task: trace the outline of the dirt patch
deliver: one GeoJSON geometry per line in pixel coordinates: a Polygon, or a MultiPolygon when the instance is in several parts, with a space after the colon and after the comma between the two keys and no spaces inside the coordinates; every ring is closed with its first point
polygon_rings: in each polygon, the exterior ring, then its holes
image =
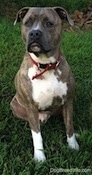
{"type": "Polygon", "coordinates": [[[92,3],[90,4],[89,4],[87,8],[84,9],[84,11],[75,10],[73,14],[71,15],[70,15],[74,22],[74,26],[72,27],[68,26],[70,25],[64,24],[64,29],[67,30],[75,31],[75,30],[79,31],[77,30],[92,30],[92,3]]]}
{"type": "Polygon", "coordinates": [[[87,5],[89,6],[83,11],[85,12],[83,12],[76,10],[72,16],[71,16],[73,19],[75,23],[76,26],[77,24],[80,28],[81,29],[86,29],[84,30],[92,29],[92,4],[87,5]]]}

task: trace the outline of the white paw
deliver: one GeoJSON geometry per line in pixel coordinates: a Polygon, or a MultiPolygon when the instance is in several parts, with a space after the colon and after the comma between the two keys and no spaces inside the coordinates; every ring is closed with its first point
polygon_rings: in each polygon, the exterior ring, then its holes
{"type": "Polygon", "coordinates": [[[34,150],[34,159],[39,162],[42,161],[43,163],[46,159],[44,152],[41,150],[34,150]]]}
{"type": "Polygon", "coordinates": [[[79,146],[76,140],[75,135],[74,133],[70,138],[67,134],[67,138],[68,146],[73,149],[78,150],[79,150],[79,146]]]}

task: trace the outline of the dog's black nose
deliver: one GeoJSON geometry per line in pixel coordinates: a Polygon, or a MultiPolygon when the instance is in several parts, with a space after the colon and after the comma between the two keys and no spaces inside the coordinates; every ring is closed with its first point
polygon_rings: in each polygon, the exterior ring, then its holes
{"type": "Polygon", "coordinates": [[[33,30],[30,32],[30,36],[32,40],[33,38],[35,40],[40,38],[42,34],[43,33],[39,30],[33,30]]]}

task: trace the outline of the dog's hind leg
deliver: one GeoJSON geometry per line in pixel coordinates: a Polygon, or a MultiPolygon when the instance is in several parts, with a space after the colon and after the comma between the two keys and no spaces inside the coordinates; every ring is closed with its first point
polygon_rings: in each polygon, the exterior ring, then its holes
{"type": "Polygon", "coordinates": [[[16,96],[14,96],[10,104],[12,112],[13,112],[14,116],[15,116],[22,119],[27,120],[27,115],[25,107],[21,104],[20,104],[16,98],[16,96]]]}
{"type": "Polygon", "coordinates": [[[19,118],[24,119],[28,121],[31,128],[32,138],[33,138],[34,154],[34,159],[38,161],[44,161],[46,158],[45,157],[43,145],[41,133],[40,128],[39,119],[39,115],[37,118],[37,114],[34,114],[35,112],[33,114],[32,110],[28,110],[26,111],[25,107],[21,104],[20,104],[16,98],[16,96],[14,96],[10,104],[13,114],[19,118]]]}

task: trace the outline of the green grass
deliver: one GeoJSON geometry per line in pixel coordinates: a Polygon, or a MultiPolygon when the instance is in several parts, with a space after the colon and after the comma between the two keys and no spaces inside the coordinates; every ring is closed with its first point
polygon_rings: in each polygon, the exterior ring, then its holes
{"type": "MultiPolygon", "coordinates": [[[[69,168],[90,169],[92,165],[92,110],[92,103],[91,99],[92,91],[92,31],[76,33],[66,32],[63,33],[63,39],[61,47],[68,61],[71,66],[75,79],[76,83],[76,89],[74,103],[74,121],[75,131],[80,134],[78,141],[80,145],[80,151],[78,152],[71,150],[67,147],[64,125],[60,117],[56,118],[50,118],[47,124],[42,126],[42,136],[43,134],[45,152],[47,157],[47,161],[42,164],[35,164],[33,157],[33,153],[32,140],[29,125],[25,122],[14,117],[11,112],[9,104],[15,92],[13,80],[22,60],[25,49],[20,34],[20,29],[19,25],[14,27],[12,22],[8,20],[2,19],[0,22],[0,103],[1,101],[0,108],[0,175],[48,175],[54,173],[50,173],[50,168],[69,168]]],[[[61,174],[73,175],[72,174],[76,175],[85,174],[91,175],[92,172],[84,173],[80,172],[74,173],[69,172],[61,174]]]]}

